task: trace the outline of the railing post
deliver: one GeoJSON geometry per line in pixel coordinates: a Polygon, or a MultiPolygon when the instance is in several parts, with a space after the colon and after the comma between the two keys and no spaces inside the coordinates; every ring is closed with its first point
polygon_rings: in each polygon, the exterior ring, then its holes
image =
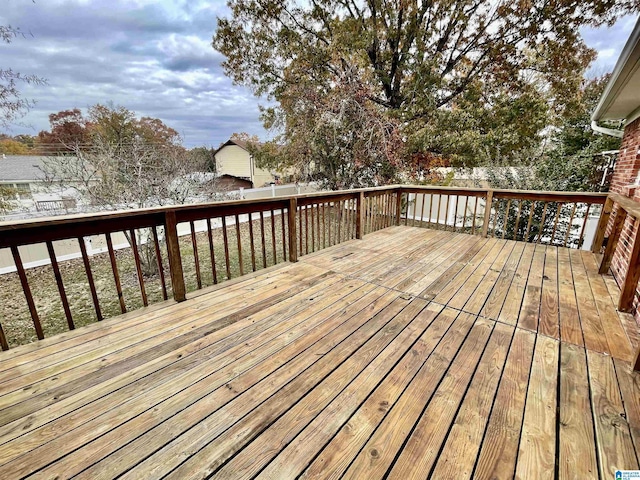
{"type": "Polygon", "coordinates": [[[186,290],[184,278],[180,250],[178,236],[176,215],[174,210],[169,210],[165,212],[165,233],[167,244],[168,255],[173,294],[175,301],[180,302],[186,300],[186,290]]]}
{"type": "Polygon", "coordinates": [[[356,200],[357,213],[356,218],[356,239],[362,239],[364,235],[364,201],[364,192],[360,191],[358,196],[356,200]]]}
{"type": "Polygon", "coordinates": [[[297,199],[294,197],[289,199],[288,218],[288,231],[289,253],[289,262],[298,262],[297,228],[296,224],[297,206],[297,199]]]}
{"type": "Polygon", "coordinates": [[[403,193],[402,189],[398,189],[396,193],[397,196],[396,201],[396,212],[395,225],[400,227],[401,219],[402,199],[403,193]]]}
{"type": "Polygon", "coordinates": [[[489,223],[490,221],[491,211],[493,196],[493,190],[487,190],[486,202],[485,206],[484,219],[483,224],[482,237],[486,238],[488,234],[489,223]]]}
{"type": "Polygon", "coordinates": [[[603,244],[607,226],[609,221],[610,216],[613,209],[614,201],[608,196],[602,208],[601,213],[594,238],[592,243],[591,250],[594,253],[599,253],[601,249],[603,244]]]}
{"type": "Polygon", "coordinates": [[[612,229],[599,269],[599,274],[606,274],[610,267],[613,256],[616,250],[619,239],[627,216],[627,213],[620,204],[615,215],[612,229]]]}
{"type": "Polygon", "coordinates": [[[633,241],[632,251],[629,259],[627,271],[624,282],[622,287],[618,306],[618,310],[625,312],[630,312],[640,276],[640,266],[638,262],[640,258],[640,226],[638,226],[633,241]]]}

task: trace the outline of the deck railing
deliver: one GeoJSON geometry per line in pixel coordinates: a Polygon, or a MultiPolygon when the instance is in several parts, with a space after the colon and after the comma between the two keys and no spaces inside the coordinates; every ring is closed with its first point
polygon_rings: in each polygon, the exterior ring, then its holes
{"type": "MultiPolygon", "coordinates": [[[[14,293],[12,300],[25,306],[36,338],[45,338],[40,305],[33,296],[44,294],[24,266],[20,249],[26,245],[42,243],[46,245],[62,312],[59,319],[70,329],[87,322],[86,310],[91,309],[93,321],[173,297],[176,302],[185,300],[188,292],[197,290],[287,261],[294,262],[304,255],[395,225],[404,225],[443,229],[499,238],[580,248],[584,243],[589,219],[597,224],[593,248],[602,245],[611,204],[606,194],[590,193],[549,192],[393,185],[382,187],[271,198],[145,209],[109,213],[77,215],[0,224],[0,249],[10,249],[23,299],[14,293]],[[82,260],[76,265],[87,285],[85,312],[81,322],[65,285],[65,276],[72,275],[61,267],[56,256],[56,242],[78,242],[82,260]],[[84,239],[101,237],[106,243],[106,253],[100,258],[88,256],[84,239]],[[114,234],[126,236],[131,248],[115,251],[113,240],[114,234]],[[113,288],[97,288],[108,282],[113,288]]],[[[6,319],[0,315],[0,344],[5,351],[15,340],[3,328],[6,319]]],[[[74,290],[74,299],[80,295],[74,290]]]]}

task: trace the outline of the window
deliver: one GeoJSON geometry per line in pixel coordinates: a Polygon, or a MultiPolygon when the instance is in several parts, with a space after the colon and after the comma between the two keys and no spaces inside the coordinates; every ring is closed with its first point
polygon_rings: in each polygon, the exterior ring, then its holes
{"type": "Polygon", "coordinates": [[[27,183],[17,183],[19,184],[15,184],[16,192],[17,190],[18,199],[31,199],[32,197],[30,185],[27,183]]]}

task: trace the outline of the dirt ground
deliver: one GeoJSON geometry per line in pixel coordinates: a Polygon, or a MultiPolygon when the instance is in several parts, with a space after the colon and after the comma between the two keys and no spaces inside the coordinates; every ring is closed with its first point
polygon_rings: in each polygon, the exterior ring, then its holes
{"type": "MultiPolygon", "coordinates": [[[[37,337],[17,273],[0,275],[0,322],[11,347],[35,341],[37,337]]],[[[52,268],[48,266],[27,269],[26,273],[39,317],[46,337],[69,330],[52,268]]],[[[80,327],[97,321],[82,258],[59,263],[64,286],[75,326],[80,327]]],[[[103,317],[109,318],[121,314],[114,278],[108,253],[90,256],[91,268],[103,317]]],[[[130,248],[116,251],[117,265],[127,312],[143,307],[133,254],[130,248]]],[[[287,244],[283,245],[281,216],[274,216],[276,257],[273,249],[271,217],[264,217],[264,228],[266,263],[267,267],[284,261],[284,248],[288,249],[287,244]]],[[[197,287],[195,263],[191,237],[187,235],[180,238],[182,262],[187,292],[195,291],[197,287]]],[[[196,234],[202,286],[214,285],[208,237],[206,232],[196,234]]],[[[228,280],[226,272],[223,232],[221,228],[212,229],[213,235],[215,261],[218,283],[228,280]]],[[[227,225],[231,279],[240,276],[240,266],[235,225],[227,225]]],[[[243,273],[248,273],[253,270],[251,251],[250,228],[248,223],[240,223],[243,273]]],[[[160,275],[144,276],[144,282],[149,304],[163,302],[160,275]]],[[[255,263],[256,271],[264,267],[262,249],[260,220],[253,220],[255,263]]],[[[166,245],[162,244],[161,248],[169,300],[172,296],[166,249],[166,245]]],[[[322,248],[323,241],[315,234],[316,249],[322,248]]],[[[332,237],[336,234],[336,219],[331,220],[332,226],[332,237]]],[[[348,236],[343,227],[341,232],[344,241],[348,236]]],[[[303,215],[302,227],[304,239],[305,219],[303,215]]],[[[309,252],[315,248],[310,243],[309,252]]],[[[305,252],[308,245],[302,245],[305,252]]],[[[353,226],[349,233],[353,233],[353,226]]]]}

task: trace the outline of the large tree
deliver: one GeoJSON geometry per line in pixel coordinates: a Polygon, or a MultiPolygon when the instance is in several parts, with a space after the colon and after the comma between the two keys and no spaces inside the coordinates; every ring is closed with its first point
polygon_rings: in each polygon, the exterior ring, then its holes
{"type": "Polygon", "coordinates": [[[563,114],[570,99],[578,92],[584,70],[596,53],[586,46],[579,33],[581,27],[611,24],[620,14],[637,10],[639,0],[519,0],[486,2],[481,0],[400,1],[360,0],[229,0],[230,18],[220,18],[212,45],[227,57],[223,67],[236,83],[251,87],[256,94],[275,101],[277,106],[266,111],[266,123],[279,125],[287,142],[296,136],[297,117],[310,113],[290,100],[295,94],[329,98],[340,85],[339,79],[356,71],[366,97],[389,121],[397,121],[412,151],[433,151],[468,165],[476,163],[479,155],[494,157],[497,144],[501,157],[527,148],[553,116],[563,114]]]}

